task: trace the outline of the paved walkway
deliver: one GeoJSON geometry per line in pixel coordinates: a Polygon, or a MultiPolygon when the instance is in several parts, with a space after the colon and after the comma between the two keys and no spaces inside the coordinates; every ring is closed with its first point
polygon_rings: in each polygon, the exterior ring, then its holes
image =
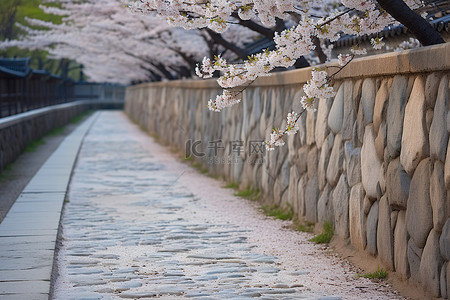
{"type": "Polygon", "coordinates": [[[156,144],[133,124],[120,112],[102,112],[85,139],[72,178],[69,192],[62,219],[61,243],[57,257],[58,275],[54,287],[53,299],[144,299],[158,297],[165,299],[189,298],[200,299],[245,299],[255,297],[270,299],[392,299],[398,298],[389,288],[355,276],[350,266],[339,260],[325,249],[307,242],[308,234],[283,229],[286,223],[266,218],[256,211],[254,203],[233,197],[232,191],[220,188],[223,183],[199,174],[176,160],[166,149],[156,144]]]}
{"type": "Polygon", "coordinates": [[[6,216],[0,224],[0,299],[31,299],[36,300],[49,298],[50,282],[52,271],[55,246],[61,213],[72,170],[82,141],[86,133],[97,116],[92,116],[75,130],[63,141],[26,186],[6,216]]]}

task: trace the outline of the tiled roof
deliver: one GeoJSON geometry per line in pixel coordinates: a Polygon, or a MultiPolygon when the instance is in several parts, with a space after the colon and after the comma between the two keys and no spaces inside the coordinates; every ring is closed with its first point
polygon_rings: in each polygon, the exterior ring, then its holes
{"type": "MultiPolygon", "coordinates": [[[[384,30],[379,33],[368,36],[345,36],[333,43],[335,47],[351,46],[370,39],[376,36],[381,37],[385,37],[385,38],[404,35],[408,33],[408,29],[403,25],[399,25],[394,27],[384,29],[384,30]]],[[[443,33],[443,32],[450,33],[450,14],[445,16],[441,17],[434,20],[430,21],[430,23],[438,32],[443,33]]]]}
{"type": "Polygon", "coordinates": [[[19,77],[23,77],[27,76],[30,72],[31,71],[29,66],[30,60],[30,58],[0,58],[0,72],[19,77]]]}

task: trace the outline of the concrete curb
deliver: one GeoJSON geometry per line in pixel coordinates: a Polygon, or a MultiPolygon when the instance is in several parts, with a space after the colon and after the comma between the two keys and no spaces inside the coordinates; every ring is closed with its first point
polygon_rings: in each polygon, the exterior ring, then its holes
{"type": "Polygon", "coordinates": [[[51,278],[56,242],[61,214],[72,171],[74,167],[78,153],[84,138],[98,116],[98,112],[87,119],[66,138],[44,164],[24,189],[0,225],[0,299],[36,299],[48,299],[50,294],[51,278]]]}

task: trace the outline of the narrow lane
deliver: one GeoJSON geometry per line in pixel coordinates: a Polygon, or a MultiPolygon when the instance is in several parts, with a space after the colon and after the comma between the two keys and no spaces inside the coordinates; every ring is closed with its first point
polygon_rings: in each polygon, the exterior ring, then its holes
{"type": "Polygon", "coordinates": [[[264,299],[393,299],[400,298],[389,287],[357,277],[350,266],[325,249],[307,241],[311,235],[284,229],[285,222],[266,218],[257,211],[254,203],[234,197],[232,191],[220,188],[223,183],[199,174],[177,160],[164,148],[156,144],[121,112],[103,111],[83,143],[71,183],[62,219],[62,231],[57,259],[58,275],[54,284],[53,299],[142,299],[158,297],[165,299],[189,298],[200,299],[242,299],[258,297],[264,299]]]}

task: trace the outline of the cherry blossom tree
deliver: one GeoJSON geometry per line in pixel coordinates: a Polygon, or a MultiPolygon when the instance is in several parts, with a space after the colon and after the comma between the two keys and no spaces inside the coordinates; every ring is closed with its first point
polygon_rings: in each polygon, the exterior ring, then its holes
{"type": "Polygon", "coordinates": [[[126,84],[133,82],[179,78],[192,76],[195,65],[202,57],[209,54],[209,47],[200,31],[187,31],[168,25],[161,17],[151,16],[133,15],[125,10],[123,4],[119,1],[85,1],[81,2],[61,0],[61,8],[50,6],[41,6],[46,13],[64,16],[62,24],[55,24],[34,19],[27,19],[28,26],[19,25],[28,34],[19,40],[12,40],[0,43],[0,48],[4,48],[16,46],[22,48],[47,50],[51,58],[70,58],[84,65],[84,72],[92,81],[109,82],[114,82],[126,84]]]}
{"type": "MultiPolygon", "coordinates": [[[[329,7],[330,1],[262,0],[191,0],[178,1],[157,0],[138,0],[129,2],[129,6],[133,11],[148,15],[156,14],[165,17],[168,23],[188,29],[206,28],[217,33],[224,33],[233,23],[256,20],[266,27],[274,27],[279,19],[290,19],[294,15],[297,20],[291,27],[275,34],[273,38],[276,46],[275,50],[267,50],[251,56],[242,63],[234,64],[219,56],[212,59],[205,57],[196,70],[197,75],[203,78],[210,78],[216,70],[222,73],[217,81],[224,92],[208,102],[209,109],[218,112],[227,107],[239,103],[243,90],[260,76],[268,76],[271,71],[279,67],[292,67],[297,59],[312,52],[318,45],[317,40],[328,40],[332,42],[340,38],[342,34],[359,36],[376,34],[388,26],[396,24],[400,21],[408,27],[422,44],[427,45],[444,42],[438,33],[419,15],[413,11],[423,5],[422,1],[408,0],[377,0],[358,1],[354,0],[343,0],[332,10],[316,9],[316,7],[329,7]]],[[[305,94],[300,100],[303,107],[302,111],[288,113],[285,129],[274,129],[265,147],[269,150],[273,150],[275,146],[284,145],[283,136],[296,133],[299,129],[297,122],[304,110],[315,110],[317,100],[332,97],[336,94],[331,85],[331,79],[357,55],[366,54],[366,50],[357,45],[352,48],[348,54],[338,56],[338,65],[334,71],[323,68],[313,68],[312,77],[303,87],[305,94]]],[[[383,38],[374,36],[371,40],[373,47],[378,49],[384,46],[383,38]]]]}

